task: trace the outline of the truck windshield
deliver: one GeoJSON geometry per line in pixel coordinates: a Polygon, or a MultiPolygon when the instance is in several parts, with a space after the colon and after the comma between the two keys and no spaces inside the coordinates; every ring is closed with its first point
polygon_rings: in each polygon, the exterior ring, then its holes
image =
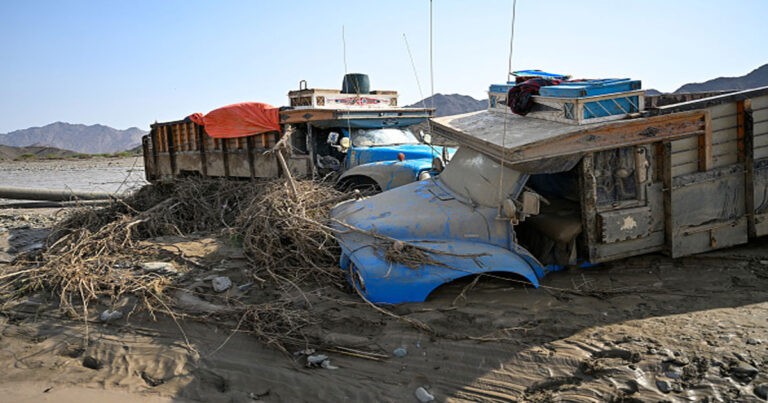
{"type": "Polygon", "coordinates": [[[420,142],[411,131],[407,129],[395,128],[383,128],[379,129],[353,129],[351,137],[351,141],[354,146],[362,147],[381,146],[387,146],[405,144],[417,144],[420,142]]]}
{"type": "Polygon", "coordinates": [[[516,199],[529,176],[506,166],[502,167],[500,163],[483,154],[465,147],[461,147],[457,151],[443,172],[439,175],[439,180],[455,192],[469,199],[478,204],[491,207],[498,206],[501,202],[499,198],[499,186],[501,181],[502,190],[501,196],[516,199]]]}

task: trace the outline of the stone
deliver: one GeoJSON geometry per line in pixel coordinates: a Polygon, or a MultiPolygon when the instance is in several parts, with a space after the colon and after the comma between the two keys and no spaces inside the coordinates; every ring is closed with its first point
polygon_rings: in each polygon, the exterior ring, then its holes
{"type": "Polygon", "coordinates": [[[745,379],[750,379],[755,377],[759,372],[756,368],[744,362],[741,362],[736,365],[730,368],[730,373],[734,376],[738,378],[745,379]]]}
{"type": "Polygon", "coordinates": [[[407,350],[405,347],[401,346],[393,350],[393,355],[394,355],[399,358],[405,357],[407,354],[407,350]]]}
{"type": "Polygon", "coordinates": [[[768,383],[763,383],[754,387],[754,394],[762,399],[768,400],[768,383]]]}
{"type": "Polygon", "coordinates": [[[229,289],[232,285],[232,281],[228,277],[224,276],[217,276],[219,277],[214,277],[211,281],[214,291],[221,293],[229,289]]]}
{"type": "Polygon", "coordinates": [[[318,354],[314,355],[311,355],[307,356],[307,366],[310,367],[314,367],[321,366],[324,361],[328,360],[328,356],[327,356],[323,354],[318,354]]]}
{"type": "Polygon", "coordinates": [[[656,383],[655,381],[657,387],[661,392],[666,394],[671,392],[672,389],[670,383],[664,380],[656,380],[656,383]]]}
{"type": "Polygon", "coordinates": [[[140,264],[140,268],[145,271],[163,274],[179,274],[178,270],[175,265],[171,262],[164,262],[156,261],[154,262],[144,262],[140,264]]]}
{"type": "Polygon", "coordinates": [[[435,397],[430,393],[423,387],[419,386],[421,387],[416,388],[415,395],[420,402],[425,403],[430,402],[435,400],[435,397]]]}
{"type": "Polygon", "coordinates": [[[107,323],[115,321],[120,319],[123,317],[123,313],[121,311],[117,310],[113,310],[105,309],[100,315],[100,320],[107,323]]]}
{"type": "Polygon", "coordinates": [[[758,339],[753,338],[749,338],[746,340],[746,344],[751,345],[757,345],[762,344],[762,341],[758,339]]]}
{"type": "Polygon", "coordinates": [[[83,360],[82,365],[87,368],[95,370],[99,370],[103,367],[103,363],[99,360],[91,356],[86,356],[83,360]]]}

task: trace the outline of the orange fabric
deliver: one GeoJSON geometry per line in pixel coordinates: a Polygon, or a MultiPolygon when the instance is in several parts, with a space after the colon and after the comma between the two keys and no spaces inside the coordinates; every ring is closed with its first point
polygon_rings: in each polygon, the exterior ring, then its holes
{"type": "Polygon", "coordinates": [[[189,119],[198,124],[203,125],[209,136],[216,138],[235,138],[275,131],[280,131],[279,116],[279,109],[263,103],[253,102],[246,102],[224,106],[214,110],[204,115],[197,113],[190,115],[189,119]]]}

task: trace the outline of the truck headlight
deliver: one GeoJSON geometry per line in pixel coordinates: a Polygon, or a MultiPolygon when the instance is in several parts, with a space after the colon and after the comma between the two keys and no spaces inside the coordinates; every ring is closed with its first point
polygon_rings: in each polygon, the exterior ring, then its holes
{"type": "Polygon", "coordinates": [[[430,171],[424,171],[420,173],[419,172],[418,180],[421,181],[427,179],[429,179],[431,176],[432,175],[428,172],[430,171]]]}

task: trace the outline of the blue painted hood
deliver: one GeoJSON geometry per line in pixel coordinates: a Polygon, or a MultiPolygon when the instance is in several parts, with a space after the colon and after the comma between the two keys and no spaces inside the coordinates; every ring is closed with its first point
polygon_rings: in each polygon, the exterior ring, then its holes
{"type": "Polygon", "coordinates": [[[546,270],[520,246],[510,242],[509,222],[494,219],[497,213],[495,208],[474,207],[467,201],[459,199],[438,180],[429,179],[399,187],[369,198],[336,206],[331,212],[332,224],[340,232],[336,235],[342,250],[341,265],[349,274],[350,282],[370,300],[377,303],[394,303],[423,301],[432,290],[442,284],[457,278],[476,273],[506,271],[521,275],[536,286],[539,278],[544,276],[546,270]],[[423,247],[432,258],[432,262],[414,269],[385,259],[387,248],[393,244],[374,237],[371,233],[423,247]]]}
{"type": "MultiPolygon", "coordinates": [[[[405,144],[401,145],[364,147],[353,147],[349,149],[348,153],[349,167],[376,162],[385,161],[396,161],[399,153],[405,154],[405,161],[420,159],[425,159],[429,161],[429,166],[431,166],[431,162],[433,158],[442,156],[443,147],[426,145],[427,144],[405,144]]],[[[449,148],[449,154],[453,154],[453,150],[449,148]]]]}

